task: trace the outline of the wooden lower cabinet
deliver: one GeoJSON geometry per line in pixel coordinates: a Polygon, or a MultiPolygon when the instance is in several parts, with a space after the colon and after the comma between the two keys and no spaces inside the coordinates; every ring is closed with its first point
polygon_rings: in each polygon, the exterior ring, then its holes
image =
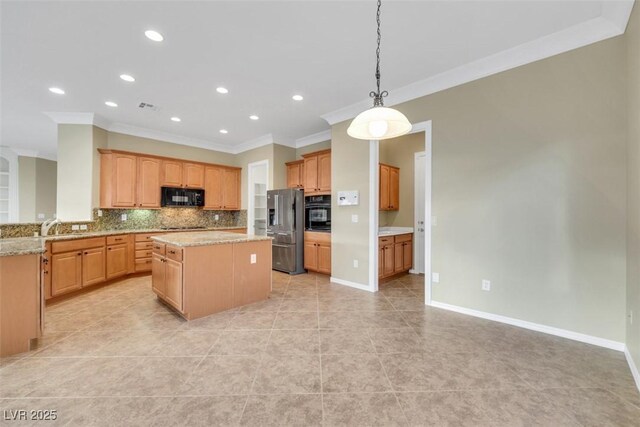
{"type": "Polygon", "coordinates": [[[152,257],[152,289],[159,297],[164,297],[166,290],[166,270],[164,266],[165,261],[163,255],[159,253],[154,253],[152,257]]]}
{"type": "Polygon", "coordinates": [[[83,252],[82,268],[83,276],[82,286],[88,286],[103,282],[106,280],[106,268],[105,247],[103,247],[88,249],[83,252]]]}
{"type": "Polygon", "coordinates": [[[413,247],[412,234],[403,234],[403,235],[379,237],[379,266],[378,268],[379,278],[386,278],[401,273],[409,271],[412,267],[413,263],[413,247]]]}
{"type": "Polygon", "coordinates": [[[121,244],[107,246],[106,261],[106,279],[110,279],[126,275],[128,271],[128,246],[126,242],[121,244]]]}
{"type": "Polygon", "coordinates": [[[331,274],[331,233],[313,232],[305,232],[304,237],[304,268],[310,271],[314,271],[325,274],[331,274]]]}
{"type": "Polygon", "coordinates": [[[182,275],[183,267],[182,263],[169,258],[165,258],[165,285],[166,283],[165,300],[182,312],[183,306],[183,273],[182,275]]]}
{"type": "Polygon", "coordinates": [[[82,288],[82,252],[78,251],[69,252],[51,255],[51,269],[52,281],[51,285],[52,291],[52,296],[56,296],[82,288]]]}

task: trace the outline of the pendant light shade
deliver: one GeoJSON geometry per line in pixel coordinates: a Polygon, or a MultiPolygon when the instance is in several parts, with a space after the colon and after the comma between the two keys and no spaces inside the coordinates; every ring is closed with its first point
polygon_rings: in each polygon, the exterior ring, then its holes
{"type": "Polygon", "coordinates": [[[371,140],[382,140],[397,137],[406,134],[411,131],[412,126],[405,115],[395,109],[384,107],[383,98],[388,95],[387,91],[380,91],[380,47],[381,37],[380,20],[381,0],[377,1],[377,14],[376,16],[377,26],[376,70],[375,74],[377,90],[370,92],[370,97],[374,99],[373,107],[359,114],[351,123],[347,131],[348,135],[356,139],[371,140]]]}
{"type": "Polygon", "coordinates": [[[397,137],[406,134],[411,131],[412,126],[404,114],[394,109],[381,106],[376,106],[359,114],[352,122],[347,130],[348,135],[356,139],[371,140],[382,140],[397,137]]]}

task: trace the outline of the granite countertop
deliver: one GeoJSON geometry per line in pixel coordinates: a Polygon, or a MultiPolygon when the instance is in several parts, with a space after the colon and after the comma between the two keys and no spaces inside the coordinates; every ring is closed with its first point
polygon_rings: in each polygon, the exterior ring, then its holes
{"type": "Polygon", "coordinates": [[[12,256],[23,255],[40,254],[45,251],[44,244],[44,240],[41,238],[16,238],[14,239],[4,239],[0,240],[0,256],[12,256]]]}
{"type": "Polygon", "coordinates": [[[190,232],[157,236],[153,236],[151,240],[179,247],[204,246],[222,244],[238,243],[258,241],[272,240],[272,237],[231,233],[220,231],[201,231],[199,232],[190,232]]]}
{"type": "MultiPolygon", "coordinates": [[[[44,252],[44,246],[46,242],[87,238],[126,234],[153,233],[170,233],[193,234],[193,230],[200,230],[203,232],[211,232],[217,230],[227,230],[231,229],[246,228],[241,226],[232,226],[230,227],[219,227],[203,229],[187,229],[186,231],[182,229],[139,229],[117,230],[111,230],[81,233],[77,233],[56,235],[51,235],[44,237],[27,237],[4,239],[0,239],[0,257],[5,256],[40,254],[44,252]]],[[[233,235],[236,233],[223,233],[233,235]]],[[[239,236],[245,236],[240,234],[239,236]]]]}
{"type": "Polygon", "coordinates": [[[380,227],[379,229],[378,236],[380,237],[400,235],[405,234],[409,234],[414,232],[414,229],[411,227],[380,227]]]}

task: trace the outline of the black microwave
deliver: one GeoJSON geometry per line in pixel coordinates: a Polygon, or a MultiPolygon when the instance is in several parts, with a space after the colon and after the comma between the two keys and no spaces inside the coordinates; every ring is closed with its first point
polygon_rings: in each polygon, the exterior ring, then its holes
{"type": "Polygon", "coordinates": [[[161,187],[161,207],[200,207],[204,206],[204,190],[198,189],[191,189],[168,187],[161,187]]]}

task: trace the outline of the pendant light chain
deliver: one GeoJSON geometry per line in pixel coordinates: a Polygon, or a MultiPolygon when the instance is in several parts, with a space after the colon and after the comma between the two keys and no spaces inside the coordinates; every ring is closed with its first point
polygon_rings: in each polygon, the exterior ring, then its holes
{"type": "Polygon", "coordinates": [[[380,70],[380,55],[381,33],[381,22],[380,18],[381,12],[381,0],[377,0],[377,13],[376,17],[377,25],[377,37],[376,60],[376,72],[375,74],[377,86],[377,92],[373,91],[369,94],[371,98],[374,98],[374,106],[383,106],[383,97],[387,97],[388,93],[387,91],[380,92],[380,79],[381,75],[380,70]]]}

